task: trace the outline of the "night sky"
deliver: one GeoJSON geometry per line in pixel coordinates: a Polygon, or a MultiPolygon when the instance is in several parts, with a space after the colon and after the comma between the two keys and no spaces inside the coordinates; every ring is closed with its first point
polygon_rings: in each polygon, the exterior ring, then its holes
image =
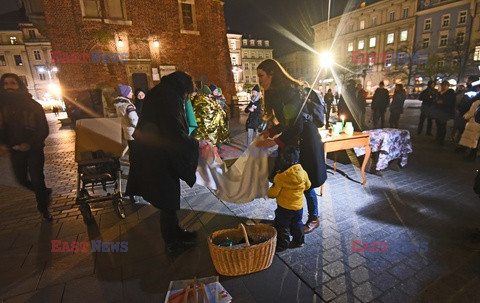
{"type": "MultiPolygon", "coordinates": [[[[239,33],[249,35],[253,38],[257,38],[270,40],[271,44],[274,49],[274,56],[279,56],[288,52],[302,48],[276,31],[273,27],[280,28],[284,28],[309,45],[313,44],[313,31],[310,26],[327,19],[328,4],[328,0],[224,0],[225,4],[225,16],[228,32],[239,33]]],[[[331,17],[341,14],[343,11],[358,7],[363,0],[332,0],[331,17]]],[[[18,9],[17,6],[18,0],[0,0],[0,14],[18,9]]],[[[378,0],[367,0],[367,5],[373,3],[380,1],[378,0]]]]}
{"type": "MultiPolygon", "coordinates": [[[[225,15],[228,32],[250,35],[252,38],[269,39],[274,50],[274,58],[297,49],[302,49],[298,45],[277,32],[274,28],[280,27],[284,28],[309,45],[313,45],[313,31],[310,26],[327,19],[328,5],[328,0],[225,0],[225,15]]],[[[358,7],[363,0],[331,0],[331,17],[338,16],[345,10],[350,10],[358,7]]],[[[369,0],[366,5],[380,1],[378,0],[369,0]]]]}

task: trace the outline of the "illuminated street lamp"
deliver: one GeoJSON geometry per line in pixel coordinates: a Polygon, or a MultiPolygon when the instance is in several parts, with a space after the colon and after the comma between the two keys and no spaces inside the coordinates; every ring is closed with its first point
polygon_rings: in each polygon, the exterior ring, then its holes
{"type": "Polygon", "coordinates": [[[61,89],[59,85],[54,83],[50,83],[48,86],[48,91],[53,95],[58,98],[61,94],[61,89]]]}
{"type": "Polygon", "coordinates": [[[319,56],[319,62],[321,67],[327,69],[331,68],[333,66],[334,62],[333,56],[332,53],[328,52],[322,52],[319,56]]]}
{"type": "Polygon", "coordinates": [[[122,48],[123,46],[124,48],[124,43],[122,39],[120,38],[118,38],[118,42],[117,43],[118,47],[122,48]]]}

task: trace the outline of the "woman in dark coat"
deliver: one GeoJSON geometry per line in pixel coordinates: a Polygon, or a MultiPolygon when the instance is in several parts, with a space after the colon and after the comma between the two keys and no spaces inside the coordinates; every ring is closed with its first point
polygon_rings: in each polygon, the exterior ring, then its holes
{"type": "Polygon", "coordinates": [[[318,211],[318,202],[314,188],[321,186],[326,180],[327,177],[323,144],[316,125],[309,119],[308,110],[304,106],[301,113],[299,112],[306,97],[306,92],[303,87],[301,82],[292,78],[276,60],[270,59],[266,59],[257,67],[257,73],[259,81],[265,92],[264,97],[264,116],[269,120],[276,118],[278,124],[268,130],[269,140],[259,142],[259,147],[265,148],[278,145],[280,149],[287,145],[291,145],[298,146],[300,151],[300,164],[307,173],[312,185],[310,189],[304,192],[307,202],[309,217],[307,222],[304,227],[305,233],[309,233],[319,226],[318,211]],[[278,138],[272,139],[273,135],[282,133],[278,138]]]}
{"type": "Polygon", "coordinates": [[[258,85],[256,84],[252,90],[252,99],[245,109],[245,113],[249,113],[249,116],[246,122],[247,138],[247,146],[249,146],[253,140],[253,136],[254,132],[258,132],[258,129],[263,122],[262,117],[262,105],[261,107],[262,100],[262,96],[258,85]]]}
{"type": "Polygon", "coordinates": [[[160,219],[161,231],[168,253],[179,253],[187,249],[194,244],[196,233],[183,230],[179,225],[176,211],[180,209],[180,179],[184,180],[189,186],[193,186],[196,180],[195,173],[198,161],[199,149],[198,140],[188,136],[188,127],[185,112],[184,103],[188,96],[193,90],[193,84],[191,76],[180,70],[169,75],[162,77],[161,82],[147,94],[141,116],[134,134],[137,145],[137,162],[134,170],[137,175],[133,177],[139,180],[135,195],[139,195],[156,207],[160,210],[160,219]]]}
{"type": "Polygon", "coordinates": [[[406,99],[406,93],[404,89],[402,84],[396,84],[395,89],[395,90],[390,107],[390,116],[389,121],[391,129],[392,128],[398,128],[398,124],[400,119],[401,114],[403,113],[403,109],[404,103],[406,99]]]}

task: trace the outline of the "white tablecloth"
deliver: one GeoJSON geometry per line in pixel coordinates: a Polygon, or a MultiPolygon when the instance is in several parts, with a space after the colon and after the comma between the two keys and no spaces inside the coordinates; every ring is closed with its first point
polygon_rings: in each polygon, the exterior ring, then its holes
{"type": "Polygon", "coordinates": [[[199,161],[196,174],[197,179],[196,183],[205,186],[214,191],[218,198],[227,202],[240,203],[250,202],[257,198],[266,198],[269,185],[268,180],[269,171],[268,156],[275,152],[278,147],[276,146],[266,150],[253,147],[258,140],[263,140],[262,136],[258,136],[252,143],[248,149],[241,155],[229,169],[225,164],[220,157],[217,150],[211,143],[201,146],[199,161]]]}

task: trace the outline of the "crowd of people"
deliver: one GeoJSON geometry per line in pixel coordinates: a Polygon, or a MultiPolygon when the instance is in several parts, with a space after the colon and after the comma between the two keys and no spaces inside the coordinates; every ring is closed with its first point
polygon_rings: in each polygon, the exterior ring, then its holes
{"type": "Polygon", "coordinates": [[[456,91],[452,90],[448,81],[443,81],[440,85],[440,89],[436,90],[436,81],[429,81],[426,89],[420,94],[419,98],[422,102],[420,118],[418,128],[418,134],[422,133],[425,120],[427,120],[426,134],[432,137],[433,121],[435,121],[436,131],[436,137],[435,142],[438,144],[443,144],[447,135],[447,125],[448,121],[453,121],[453,126],[450,135],[450,140],[457,146],[455,151],[459,153],[468,151],[468,153],[464,158],[469,161],[473,161],[477,158],[478,140],[480,136],[480,125],[474,119],[475,112],[480,104],[480,84],[478,76],[469,76],[466,85],[458,85],[456,91]]]}
{"type": "MultiPolygon", "coordinates": [[[[196,90],[192,77],[187,72],[177,71],[165,77],[148,93],[140,89],[133,91],[131,87],[123,84],[118,85],[119,96],[114,101],[117,114],[121,118],[123,138],[129,147],[130,169],[127,184],[126,194],[134,201],[136,196],[140,196],[160,210],[161,233],[169,253],[181,253],[195,244],[196,232],[188,231],[180,226],[177,213],[180,208],[180,180],[184,180],[190,187],[195,184],[200,147],[205,139],[216,145],[228,141],[228,106],[220,88],[212,84],[196,90]]],[[[267,59],[257,66],[258,84],[252,90],[252,99],[244,110],[249,115],[246,125],[248,145],[252,144],[255,134],[260,138],[253,143],[259,148],[268,148],[278,146],[279,151],[269,180],[274,181],[267,195],[277,200],[274,223],[278,233],[277,251],[303,246],[306,235],[320,226],[316,189],[326,182],[327,177],[323,144],[309,107],[304,104],[308,98],[309,91],[302,82],[295,79],[275,60],[267,59]],[[307,223],[302,223],[303,205],[305,197],[308,214],[307,223]]],[[[20,78],[13,74],[4,74],[0,80],[0,152],[9,153],[16,178],[20,184],[35,192],[38,209],[46,220],[53,220],[48,210],[52,192],[45,184],[43,146],[49,131],[44,112],[40,105],[34,101],[20,78]]],[[[422,134],[424,121],[427,120],[427,135],[432,135],[433,121],[436,127],[436,142],[441,144],[446,136],[448,119],[455,119],[452,139],[459,145],[458,152],[469,150],[468,159],[475,159],[480,131],[480,124],[474,119],[480,104],[480,84],[477,77],[470,77],[465,90],[460,87],[454,92],[447,81],[441,82],[439,91],[435,87],[437,83],[431,81],[419,97],[422,103],[418,134],[422,134]]],[[[402,84],[396,84],[392,100],[382,81],[372,98],[372,120],[374,128],[385,127],[385,115],[389,107],[389,124],[391,128],[398,128],[406,97],[406,93],[402,84]]],[[[340,98],[338,112],[358,116],[357,123],[361,130],[365,127],[366,92],[360,84],[349,83],[345,95],[340,98]],[[353,100],[357,107],[352,114],[346,99],[353,100]]],[[[324,95],[327,112],[326,128],[335,98],[331,90],[324,95]]]]}
{"type": "MultiPolygon", "coordinates": [[[[464,159],[471,161],[476,159],[480,134],[480,124],[475,122],[473,116],[480,103],[476,102],[480,99],[480,84],[478,76],[469,76],[465,85],[458,85],[455,91],[450,88],[450,83],[445,80],[438,84],[432,80],[428,82],[426,89],[421,92],[418,98],[422,103],[417,132],[419,136],[423,133],[426,120],[426,136],[435,136],[434,143],[442,145],[447,137],[449,121],[453,122],[451,127],[450,140],[457,145],[455,152],[468,152],[464,159]]],[[[393,128],[400,128],[399,122],[407,95],[402,83],[396,83],[392,98],[382,80],[372,96],[371,108],[372,114],[371,120],[373,129],[383,128],[387,127],[386,113],[389,111],[388,127],[393,128]]],[[[361,84],[356,84],[352,81],[346,84],[345,91],[338,104],[338,114],[343,115],[348,119],[356,122],[356,129],[364,130],[370,128],[365,122],[366,93],[361,84]]],[[[324,97],[328,107],[331,102],[333,96],[330,89],[324,97]]],[[[329,106],[327,112],[327,117],[332,113],[329,106]]]]}

